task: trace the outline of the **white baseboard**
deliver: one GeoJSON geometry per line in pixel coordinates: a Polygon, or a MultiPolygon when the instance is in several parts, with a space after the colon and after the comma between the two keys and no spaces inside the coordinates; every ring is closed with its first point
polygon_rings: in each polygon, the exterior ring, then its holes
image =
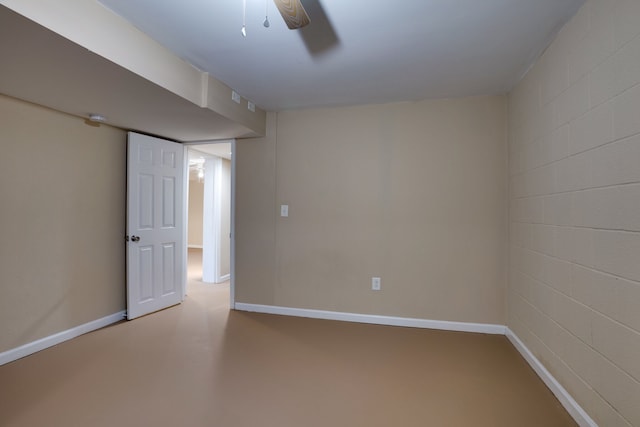
{"type": "Polygon", "coordinates": [[[509,340],[525,359],[537,374],[552,392],[577,423],[581,427],[598,427],[597,423],[592,419],[542,364],[524,344],[510,328],[506,328],[506,335],[509,340]]]}
{"type": "MultiPolygon", "coordinates": [[[[374,324],[479,333],[505,335],[556,397],[580,427],[598,427],[595,421],[591,418],[523,343],[514,332],[504,325],[445,321],[362,314],[263,305],[242,303],[236,303],[234,309],[242,311],[255,312],[271,314],[374,324]]],[[[16,348],[0,353],[0,366],[84,334],[101,328],[117,322],[125,318],[126,312],[122,311],[116,313],[32,342],[16,348]]]]}
{"type": "Polygon", "coordinates": [[[353,322],[360,323],[374,324],[443,330],[505,335],[505,326],[501,325],[444,321],[386,316],[327,311],[263,305],[242,303],[235,303],[235,310],[302,317],[353,322]]]}
{"type": "Polygon", "coordinates": [[[197,249],[203,249],[203,246],[201,245],[196,245],[188,244],[187,246],[188,248],[197,249]]]}
{"type": "Polygon", "coordinates": [[[58,344],[84,334],[101,328],[117,322],[125,318],[125,311],[121,311],[110,315],[75,327],[49,336],[29,343],[13,349],[0,353],[0,366],[58,344]]]}
{"type": "Polygon", "coordinates": [[[580,427],[599,427],[590,417],[513,332],[507,327],[503,325],[457,322],[420,319],[350,313],[316,310],[242,303],[235,303],[235,310],[281,315],[374,324],[432,329],[505,335],[534,370],[580,427]]]}
{"type": "Polygon", "coordinates": [[[230,279],[230,274],[226,274],[226,275],[221,276],[219,281],[218,283],[224,282],[230,279]]]}

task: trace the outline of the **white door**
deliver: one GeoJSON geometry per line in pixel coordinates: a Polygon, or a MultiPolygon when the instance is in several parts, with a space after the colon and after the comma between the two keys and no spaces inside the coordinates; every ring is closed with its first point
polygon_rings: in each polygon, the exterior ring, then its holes
{"type": "Polygon", "coordinates": [[[180,303],[183,298],[183,260],[182,253],[185,224],[182,206],[184,186],[183,180],[184,152],[181,144],[130,132],[128,136],[127,197],[127,318],[132,319],[180,303]]]}

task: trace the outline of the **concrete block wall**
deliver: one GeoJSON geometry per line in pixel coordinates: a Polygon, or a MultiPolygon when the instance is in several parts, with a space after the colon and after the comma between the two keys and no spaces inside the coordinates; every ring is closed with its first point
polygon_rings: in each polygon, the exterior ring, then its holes
{"type": "Polygon", "coordinates": [[[509,120],[510,252],[508,298],[508,325],[599,425],[605,427],[640,426],[640,0],[589,0],[563,30],[509,97],[509,120]]]}

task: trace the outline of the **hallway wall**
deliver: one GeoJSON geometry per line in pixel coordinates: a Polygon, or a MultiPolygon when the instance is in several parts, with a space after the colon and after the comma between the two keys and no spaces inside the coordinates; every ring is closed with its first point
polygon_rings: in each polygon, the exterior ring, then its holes
{"type": "Polygon", "coordinates": [[[188,229],[188,247],[202,247],[203,241],[203,209],[204,187],[203,183],[196,180],[190,180],[189,184],[188,229]]]}

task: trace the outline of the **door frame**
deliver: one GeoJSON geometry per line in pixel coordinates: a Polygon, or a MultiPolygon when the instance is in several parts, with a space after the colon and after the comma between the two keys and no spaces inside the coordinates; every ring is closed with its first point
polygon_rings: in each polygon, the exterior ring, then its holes
{"type": "Polygon", "coordinates": [[[184,262],[183,275],[183,291],[186,295],[187,280],[187,265],[188,243],[187,239],[188,221],[188,205],[189,167],[188,150],[189,146],[227,143],[231,144],[230,199],[230,234],[230,309],[235,309],[235,211],[236,189],[236,139],[226,139],[222,140],[208,140],[183,142],[184,150],[185,174],[184,183],[183,212],[186,224],[184,232],[183,258],[184,262]]]}

